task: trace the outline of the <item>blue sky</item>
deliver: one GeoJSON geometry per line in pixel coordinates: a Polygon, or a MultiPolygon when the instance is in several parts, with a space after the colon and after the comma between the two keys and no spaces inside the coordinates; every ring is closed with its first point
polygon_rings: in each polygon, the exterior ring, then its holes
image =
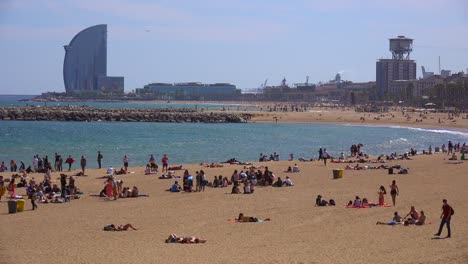
{"type": "Polygon", "coordinates": [[[68,44],[75,34],[87,27],[103,23],[108,25],[108,76],[125,76],[125,90],[130,91],[151,82],[175,82],[198,81],[207,83],[220,82],[231,82],[241,89],[258,87],[268,77],[268,84],[279,84],[282,78],[286,77],[289,83],[304,82],[307,74],[312,82],[331,80],[337,72],[341,72],[343,79],[354,81],[375,81],[375,61],[380,58],[389,58],[388,38],[403,35],[414,38],[414,50],[411,57],[417,61],[419,77],[421,64],[431,71],[437,71],[439,54],[443,68],[455,71],[466,70],[468,66],[468,0],[353,0],[291,1],[267,0],[256,1],[186,0],[159,1],[105,0],[56,1],[36,0],[0,0],[0,94],[36,94],[47,91],[64,91],[62,72],[64,53],[63,45],[68,44]]]}

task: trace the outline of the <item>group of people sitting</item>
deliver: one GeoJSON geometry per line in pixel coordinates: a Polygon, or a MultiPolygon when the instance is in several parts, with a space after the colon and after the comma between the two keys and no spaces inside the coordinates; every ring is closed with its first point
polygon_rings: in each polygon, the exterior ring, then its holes
{"type": "Polygon", "coordinates": [[[323,200],[321,195],[318,195],[316,199],[315,207],[316,206],[335,206],[336,204],[334,200],[335,199],[331,199],[328,201],[324,199],[323,200]]]}
{"type": "Polygon", "coordinates": [[[363,198],[361,201],[361,198],[359,196],[355,196],[354,202],[350,200],[347,205],[347,207],[360,208],[365,208],[374,206],[378,206],[378,204],[371,202],[369,202],[367,198],[363,198]]]}
{"type": "Polygon", "coordinates": [[[426,215],[425,217],[424,211],[420,211],[420,213],[417,212],[414,206],[411,206],[410,212],[404,217],[404,218],[399,215],[398,212],[394,212],[394,215],[392,221],[388,222],[380,222],[380,221],[375,224],[380,225],[395,225],[402,224],[406,226],[413,225],[411,224],[418,225],[424,225],[426,220],[426,215]]]}
{"type": "Polygon", "coordinates": [[[99,194],[100,197],[114,198],[112,199],[117,200],[117,198],[127,198],[138,197],[140,196],[139,191],[139,189],[135,186],[133,186],[133,188],[123,186],[124,181],[116,179],[114,176],[108,176],[106,181],[104,182],[105,186],[104,187],[99,194]]]}
{"type": "Polygon", "coordinates": [[[286,171],[284,172],[296,173],[300,171],[299,167],[296,163],[293,167],[289,166],[288,167],[286,171]]]}

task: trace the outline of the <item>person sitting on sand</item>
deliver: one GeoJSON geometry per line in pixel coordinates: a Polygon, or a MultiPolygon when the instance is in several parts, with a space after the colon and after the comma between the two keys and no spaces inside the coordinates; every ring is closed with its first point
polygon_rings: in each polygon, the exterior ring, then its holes
{"type": "Polygon", "coordinates": [[[322,196],[320,195],[318,195],[316,199],[316,203],[315,206],[325,206],[329,205],[329,202],[323,199],[322,201],[322,196]]]}
{"type": "Polygon", "coordinates": [[[361,207],[362,203],[360,197],[358,196],[356,196],[354,201],[353,204],[354,207],[361,207]]]}
{"type": "Polygon", "coordinates": [[[296,163],[293,168],[293,171],[291,171],[295,173],[300,171],[299,168],[299,167],[296,163]]]}
{"type": "Polygon", "coordinates": [[[287,170],[284,172],[292,172],[292,167],[290,166],[288,166],[287,170]]]}
{"type": "Polygon", "coordinates": [[[457,156],[454,152],[451,157],[450,156],[449,160],[458,160],[457,156]]]}
{"type": "Polygon", "coordinates": [[[293,184],[289,176],[286,176],[286,178],[284,182],[283,180],[283,185],[288,186],[288,187],[293,186],[293,184]]]}
{"type": "Polygon", "coordinates": [[[113,167],[111,166],[110,166],[107,171],[107,174],[110,175],[114,175],[115,171],[113,167]]]}
{"type": "Polygon", "coordinates": [[[164,241],[167,243],[188,243],[186,244],[195,243],[204,243],[208,240],[204,239],[202,239],[192,236],[184,237],[180,237],[175,234],[170,234],[170,236],[164,241]]]}
{"type": "Polygon", "coordinates": [[[405,221],[408,216],[409,216],[411,217],[407,219],[411,225],[412,224],[418,219],[419,219],[419,215],[414,206],[411,206],[410,212],[404,217],[405,221]]]}
{"type": "Polygon", "coordinates": [[[170,192],[180,192],[182,189],[178,182],[179,181],[175,181],[171,188],[170,187],[170,192]]]}
{"type": "Polygon", "coordinates": [[[150,164],[147,164],[145,170],[145,175],[149,175],[152,174],[152,170],[151,169],[150,164]]]}
{"type": "Polygon", "coordinates": [[[424,211],[420,211],[420,215],[418,219],[413,223],[416,225],[424,225],[425,223],[426,217],[424,213],[424,211]]]}
{"type": "Polygon", "coordinates": [[[133,186],[132,192],[132,196],[130,197],[139,197],[139,191],[137,187],[135,186],[133,186]]]}
{"type": "Polygon", "coordinates": [[[138,230],[131,225],[132,224],[120,225],[117,227],[113,224],[109,224],[111,225],[106,225],[103,229],[103,231],[127,231],[129,227],[130,228],[134,230],[138,230]]]}
{"type": "Polygon", "coordinates": [[[402,222],[402,218],[403,217],[399,216],[398,212],[394,212],[394,216],[391,222],[377,222],[376,225],[394,225],[401,224],[402,222]]]}
{"type": "Polygon", "coordinates": [[[424,213],[424,211],[420,211],[420,213],[419,218],[415,219],[411,219],[405,220],[404,223],[405,226],[409,226],[410,224],[419,225],[424,225],[425,223],[426,217],[424,213]]]}
{"type": "Polygon", "coordinates": [[[274,187],[281,187],[283,186],[283,182],[281,178],[282,177],[278,177],[276,182],[271,186],[274,187]]]}
{"type": "Polygon", "coordinates": [[[363,198],[361,203],[361,207],[370,207],[371,205],[369,203],[367,198],[363,198]]]}
{"type": "Polygon", "coordinates": [[[230,193],[234,194],[238,194],[240,193],[239,184],[238,182],[235,182],[233,183],[232,192],[230,193]]]}
{"type": "Polygon", "coordinates": [[[214,176],[213,187],[215,188],[220,186],[220,183],[218,178],[216,177],[218,176],[214,176]]]}
{"type": "Polygon", "coordinates": [[[244,194],[251,194],[250,185],[251,184],[247,181],[245,181],[244,184],[244,194]]]}

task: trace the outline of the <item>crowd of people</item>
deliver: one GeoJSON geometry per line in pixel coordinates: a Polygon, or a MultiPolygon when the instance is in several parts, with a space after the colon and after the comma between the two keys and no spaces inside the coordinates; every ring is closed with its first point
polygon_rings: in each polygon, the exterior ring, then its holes
{"type": "MultiPolygon", "coordinates": [[[[26,195],[31,201],[32,211],[38,208],[37,203],[59,203],[68,202],[74,199],[79,199],[82,193],[76,185],[74,175],[63,174],[63,163],[67,164],[70,172],[75,161],[70,154],[64,162],[61,155],[55,153],[55,160],[53,167],[47,155],[41,158],[38,154],[33,156],[32,168],[21,161],[19,167],[13,159],[9,162],[10,172],[15,173],[9,180],[0,175],[0,201],[8,190],[8,198],[12,199],[19,198],[17,194],[17,188],[25,188],[26,195]],[[52,171],[60,172],[60,182],[55,182],[51,177],[52,171]],[[43,179],[37,180],[37,174],[30,178],[31,173],[43,173],[43,179]]],[[[214,175],[213,181],[208,181],[207,176],[203,170],[198,171],[193,175],[186,169],[181,178],[182,186],[177,179],[167,191],[174,192],[204,192],[206,187],[219,188],[226,188],[232,185],[231,194],[253,194],[257,186],[287,187],[294,186],[290,177],[286,176],[284,180],[280,177],[275,175],[267,166],[262,166],[263,170],[253,165],[240,171],[234,170],[230,178],[220,175],[214,175]]],[[[141,195],[137,187],[125,187],[123,180],[118,180],[115,175],[128,174],[129,158],[126,154],[122,159],[123,167],[118,171],[114,170],[112,166],[108,167],[105,185],[99,196],[115,200],[122,198],[138,197],[141,195]]],[[[417,211],[413,205],[405,218],[394,212],[392,221],[387,222],[377,222],[377,225],[424,225],[426,221],[426,216],[423,210],[417,211]]],[[[377,190],[378,203],[371,202],[366,198],[355,196],[354,200],[349,201],[346,207],[359,208],[370,208],[376,206],[391,206],[384,201],[388,191],[382,184],[377,190]]],[[[435,236],[440,236],[444,226],[447,226],[448,233],[447,237],[451,237],[450,221],[454,211],[445,198],[443,202],[440,227],[435,236]]],[[[356,158],[355,162],[373,162],[368,159],[368,155],[362,152],[363,145],[359,143],[350,146],[350,156],[346,157],[342,152],[337,160],[344,161],[350,158],[356,158]]],[[[464,156],[466,149],[466,145],[454,144],[449,140],[447,151],[442,145],[442,153],[452,154],[452,159],[457,159],[454,152],[459,152],[464,156]]],[[[172,233],[165,242],[190,243],[203,243],[207,240],[192,237],[180,237],[172,233]]],[[[165,153],[161,159],[162,169],[162,178],[176,178],[173,172],[168,170],[169,158],[165,153]]],[[[158,166],[152,153],[145,169],[145,175],[158,173],[158,166]]],[[[398,155],[394,153],[385,156],[385,160],[410,159],[410,156],[417,155],[417,151],[412,149],[409,153],[398,155]]],[[[104,227],[104,231],[125,231],[129,229],[138,230],[130,224],[118,226],[112,224],[104,227]]],[[[318,194],[314,205],[320,207],[337,205],[334,199],[324,199],[318,194]]],[[[394,179],[389,187],[393,207],[396,206],[396,200],[400,191],[394,179]]],[[[319,148],[319,160],[323,160],[325,167],[328,159],[334,160],[325,148],[319,148]]],[[[258,161],[279,161],[279,155],[275,152],[269,157],[261,153],[258,161]]],[[[258,218],[245,216],[241,213],[236,220],[240,222],[259,222],[258,218]]],[[[80,161],[81,175],[85,175],[87,161],[85,156],[81,156],[80,161]]],[[[285,172],[290,173],[300,172],[298,164],[293,166],[289,166],[285,172]]],[[[102,165],[103,156],[99,150],[97,158],[99,169],[102,165]]],[[[3,161],[0,166],[0,172],[7,172],[8,168],[3,161]]],[[[290,161],[295,160],[292,152],[289,156],[290,161]]],[[[379,156],[376,162],[383,161],[383,156],[379,156]]],[[[428,153],[432,153],[431,147],[428,153]]],[[[382,168],[388,168],[382,164],[382,168]]]]}

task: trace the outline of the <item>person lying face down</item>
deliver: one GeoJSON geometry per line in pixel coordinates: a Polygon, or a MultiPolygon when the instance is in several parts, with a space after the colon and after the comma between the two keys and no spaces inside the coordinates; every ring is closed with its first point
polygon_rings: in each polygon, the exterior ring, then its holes
{"type": "Polygon", "coordinates": [[[180,237],[175,234],[170,234],[168,238],[164,241],[167,243],[184,243],[188,244],[193,243],[204,243],[208,240],[199,238],[193,236],[181,237],[180,237]]]}
{"type": "Polygon", "coordinates": [[[111,225],[106,225],[103,229],[103,231],[127,231],[129,227],[130,228],[134,230],[138,230],[135,228],[130,224],[116,226],[113,224],[109,224],[111,225]]]}

